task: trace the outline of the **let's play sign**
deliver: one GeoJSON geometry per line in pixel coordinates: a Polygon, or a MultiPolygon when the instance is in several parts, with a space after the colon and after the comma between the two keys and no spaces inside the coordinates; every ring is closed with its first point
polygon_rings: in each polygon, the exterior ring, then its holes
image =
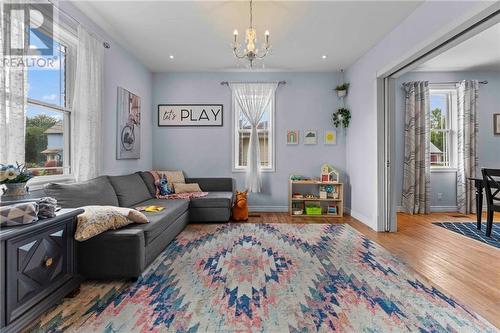
{"type": "Polygon", "coordinates": [[[158,126],[223,126],[223,105],[219,104],[208,105],[196,104],[188,104],[184,105],[176,104],[160,104],[158,107],[158,126]]]}

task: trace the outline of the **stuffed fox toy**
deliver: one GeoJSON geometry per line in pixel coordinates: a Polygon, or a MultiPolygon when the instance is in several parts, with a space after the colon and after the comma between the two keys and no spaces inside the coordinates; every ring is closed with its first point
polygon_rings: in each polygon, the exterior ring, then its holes
{"type": "Polygon", "coordinates": [[[232,209],[233,220],[238,221],[247,221],[248,219],[248,212],[247,195],[248,191],[247,190],[243,192],[236,191],[236,199],[234,205],[232,209]]]}

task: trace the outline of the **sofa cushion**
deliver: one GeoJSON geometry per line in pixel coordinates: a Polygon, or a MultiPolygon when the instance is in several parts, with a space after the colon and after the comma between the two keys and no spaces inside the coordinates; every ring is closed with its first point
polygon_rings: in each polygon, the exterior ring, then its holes
{"type": "Polygon", "coordinates": [[[44,186],[44,190],[47,196],[54,197],[62,208],[75,208],[84,206],[101,205],[118,206],[119,202],[117,196],[113,187],[109,181],[107,176],[101,176],[87,181],[70,184],[66,184],[50,183],[44,186]]]}
{"type": "Polygon", "coordinates": [[[228,208],[232,207],[233,193],[231,192],[209,192],[207,196],[196,198],[192,198],[190,202],[190,207],[197,208],[228,208]]]}
{"type": "Polygon", "coordinates": [[[165,209],[159,212],[149,213],[151,212],[143,212],[148,219],[150,223],[139,225],[134,225],[133,228],[141,228],[144,232],[146,246],[157,237],[179,217],[188,210],[189,200],[176,200],[154,199],[150,199],[137,204],[136,206],[142,206],[155,205],[165,207],[165,209]]]}
{"type": "Polygon", "coordinates": [[[119,205],[122,207],[129,207],[138,203],[152,198],[152,197],[140,175],[135,173],[131,174],[122,176],[109,176],[109,180],[115,191],[118,198],[119,205]]]}
{"type": "Polygon", "coordinates": [[[141,171],[136,173],[140,175],[140,176],[144,182],[149,192],[153,198],[156,196],[156,190],[155,181],[153,175],[149,172],[145,171],[141,171]]]}

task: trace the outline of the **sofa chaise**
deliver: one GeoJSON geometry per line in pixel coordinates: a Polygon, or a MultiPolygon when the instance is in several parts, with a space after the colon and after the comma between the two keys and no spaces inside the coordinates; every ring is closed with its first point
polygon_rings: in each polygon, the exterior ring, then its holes
{"type": "Polygon", "coordinates": [[[78,269],[80,274],[89,279],[106,279],[137,278],[145,269],[184,228],[188,222],[226,222],[230,219],[235,183],[232,178],[186,178],[186,183],[198,183],[203,191],[208,192],[208,196],[186,200],[177,200],[155,199],[155,193],[156,189],[152,175],[148,172],[138,172],[132,174],[120,176],[101,176],[85,182],[68,184],[60,184],[52,183],[45,186],[45,194],[57,199],[60,206],[64,208],[73,208],[92,205],[107,205],[125,207],[134,207],[148,205],[158,205],[166,208],[160,212],[152,213],[145,213],[149,220],[148,224],[133,224],[117,230],[109,230],[88,240],[78,243],[78,269]]]}

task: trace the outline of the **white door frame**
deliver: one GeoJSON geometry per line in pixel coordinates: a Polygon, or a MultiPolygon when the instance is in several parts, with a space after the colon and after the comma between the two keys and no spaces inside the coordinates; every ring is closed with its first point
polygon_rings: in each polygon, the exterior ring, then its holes
{"type": "Polygon", "coordinates": [[[395,190],[394,186],[395,182],[394,172],[395,168],[394,162],[395,150],[395,127],[394,120],[396,111],[395,98],[395,79],[449,49],[459,44],[482,31],[500,22],[500,2],[495,2],[479,13],[449,32],[435,36],[434,41],[411,56],[404,59],[396,65],[382,71],[377,77],[377,124],[378,132],[377,141],[378,157],[377,162],[378,190],[378,230],[393,232],[397,231],[396,205],[395,190]]]}

